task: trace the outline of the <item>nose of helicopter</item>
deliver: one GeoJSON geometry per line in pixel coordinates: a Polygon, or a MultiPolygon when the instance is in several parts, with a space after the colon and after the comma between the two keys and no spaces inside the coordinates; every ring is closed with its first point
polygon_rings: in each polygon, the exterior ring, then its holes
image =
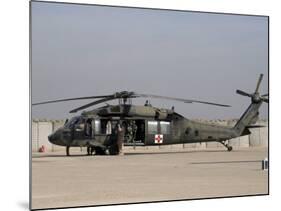
{"type": "Polygon", "coordinates": [[[72,140],[72,135],[71,130],[63,127],[61,127],[48,136],[48,139],[50,143],[61,146],[65,146],[70,144],[72,140]]]}
{"type": "Polygon", "coordinates": [[[61,131],[59,128],[58,130],[53,132],[53,133],[48,136],[49,143],[50,142],[53,144],[60,145],[61,139],[61,131]]]}
{"type": "Polygon", "coordinates": [[[57,137],[55,133],[56,132],[53,133],[48,136],[48,138],[49,142],[53,144],[55,144],[55,139],[56,141],[57,137]]]}

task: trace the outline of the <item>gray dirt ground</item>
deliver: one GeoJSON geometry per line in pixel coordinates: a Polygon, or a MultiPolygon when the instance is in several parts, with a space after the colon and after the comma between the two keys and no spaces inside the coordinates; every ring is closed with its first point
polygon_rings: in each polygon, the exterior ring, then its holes
{"type": "Polygon", "coordinates": [[[151,201],[172,200],[211,197],[263,194],[268,194],[268,171],[261,171],[261,162],[267,155],[267,148],[246,148],[244,149],[235,149],[231,152],[228,152],[223,149],[206,149],[202,150],[190,149],[165,150],[161,149],[145,150],[138,149],[135,151],[131,150],[127,150],[124,156],[84,156],[77,150],[71,152],[76,155],[70,157],[66,157],[63,152],[46,153],[42,154],[34,153],[32,161],[32,209],[69,206],[95,205],[151,201]]]}

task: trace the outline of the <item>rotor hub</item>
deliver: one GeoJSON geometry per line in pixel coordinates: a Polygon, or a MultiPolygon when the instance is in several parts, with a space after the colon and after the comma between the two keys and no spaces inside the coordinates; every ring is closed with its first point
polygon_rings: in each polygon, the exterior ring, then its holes
{"type": "Polygon", "coordinates": [[[252,96],[252,102],[255,103],[259,103],[261,101],[259,93],[254,93],[252,96]]]}

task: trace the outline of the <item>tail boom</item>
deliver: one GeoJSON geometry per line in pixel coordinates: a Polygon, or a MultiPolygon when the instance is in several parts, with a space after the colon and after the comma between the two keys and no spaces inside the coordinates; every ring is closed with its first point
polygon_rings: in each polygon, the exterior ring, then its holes
{"type": "Polygon", "coordinates": [[[239,136],[243,135],[245,129],[252,124],[255,124],[258,119],[259,111],[259,109],[262,103],[262,100],[261,102],[255,103],[251,103],[249,107],[247,109],[243,114],[234,127],[235,133],[239,136]]]}

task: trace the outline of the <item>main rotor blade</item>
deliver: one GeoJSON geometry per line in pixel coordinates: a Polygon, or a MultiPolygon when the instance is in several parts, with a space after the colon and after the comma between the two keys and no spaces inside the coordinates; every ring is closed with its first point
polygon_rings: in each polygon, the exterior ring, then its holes
{"type": "Polygon", "coordinates": [[[89,107],[94,105],[108,101],[115,99],[115,98],[116,97],[112,96],[110,97],[109,97],[95,101],[82,106],[74,109],[69,112],[70,113],[74,113],[78,111],[89,107]]]}
{"type": "Polygon", "coordinates": [[[153,98],[164,99],[178,101],[186,103],[199,103],[212,105],[226,107],[232,107],[229,105],[219,104],[217,103],[202,101],[195,100],[189,99],[176,98],[163,96],[147,94],[141,94],[135,93],[135,96],[138,97],[144,97],[153,98]]]}
{"type": "Polygon", "coordinates": [[[178,98],[170,97],[156,95],[148,94],[143,94],[135,93],[134,96],[137,97],[142,97],[153,98],[162,99],[166,99],[171,100],[178,101],[186,103],[191,103],[193,102],[187,99],[178,98]]]}
{"type": "Polygon", "coordinates": [[[259,77],[255,91],[255,93],[257,93],[263,77],[263,74],[260,74],[260,77],[259,77]]]}
{"type": "Polygon", "coordinates": [[[33,103],[32,106],[37,105],[47,104],[51,103],[64,102],[68,101],[81,100],[88,99],[103,98],[111,97],[114,95],[105,95],[101,96],[91,96],[85,97],[71,98],[61,99],[49,101],[40,102],[36,103],[33,103]]]}
{"type": "Polygon", "coordinates": [[[269,103],[269,98],[263,97],[261,97],[261,100],[267,103],[269,103]]]}
{"type": "Polygon", "coordinates": [[[251,94],[245,92],[241,90],[236,90],[236,93],[241,95],[251,97],[251,94]]]}
{"type": "Polygon", "coordinates": [[[192,102],[197,103],[205,104],[217,106],[226,107],[232,107],[230,105],[222,104],[215,103],[203,101],[192,100],[192,102]]]}
{"type": "Polygon", "coordinates": [[[269,99],[263,99],[264,102],[269,103],[269,99]]]}

